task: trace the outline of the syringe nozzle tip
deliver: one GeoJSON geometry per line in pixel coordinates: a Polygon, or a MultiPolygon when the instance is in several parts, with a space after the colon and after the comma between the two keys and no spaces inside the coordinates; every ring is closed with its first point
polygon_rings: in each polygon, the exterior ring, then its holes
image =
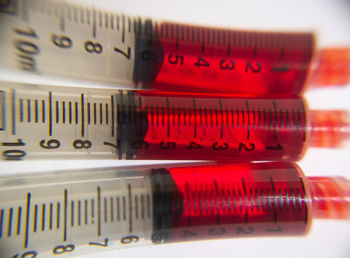
{"type": "Polygon", "coordinates": [[[344,219],[350,219],[350,181],[342,177],[308,177],[314,217],[319,218],[344,219]]]}
{"type": "Polygon", "coordinates": [[[344,48],[329,48],[323,49],[316,53],[315,60],[311,67],[311,83],[314,87],[329,86],[342,86],[348,84],[350,81],[350,48],[344,48]]]}
{"type": "Polygon", "coordinates": [[[325,147],[332,148],[339,147],[348,140],[350,139],[350,112],[343,110],[314,110],[310,112],[310,137],[309,141],[311,147],[325,147]]]}

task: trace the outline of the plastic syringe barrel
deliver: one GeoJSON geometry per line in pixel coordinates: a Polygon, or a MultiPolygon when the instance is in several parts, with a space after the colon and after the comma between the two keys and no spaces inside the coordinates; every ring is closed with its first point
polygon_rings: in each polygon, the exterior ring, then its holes
{"type": "Polygon", "coordinates": [[[244,163],[175,167],[171,165],[161,165],[157,167],[136,167],[87,169],[32,175],[14,175],[0,178],[0,220],[2,224],[0,232],[0,248],[4,255],[10,256],[28,251],[56,255],[64,247],[74,254],[78,254],[95,251],[102,251],[101,246],[111,248],[200,240],[262,236],[280,236],[303,235],[308,232],[314,217],[349,218],[349,182],[342,178],[307,178],[296,164],[285,162],[265,162],[263,163],[244,163]]]}

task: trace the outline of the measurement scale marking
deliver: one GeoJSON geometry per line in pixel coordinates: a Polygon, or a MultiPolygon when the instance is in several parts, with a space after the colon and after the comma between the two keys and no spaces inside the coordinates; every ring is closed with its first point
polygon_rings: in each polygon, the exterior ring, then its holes
{"type": "Polygon", "coordinates": [[[79,119],[78,110],[79,112],[78,107],[78,103],[76,102],[74,102],[75,116],[75,124],[78,124],[79,119]]]}
{"type": "Polygon", "coordinates": [[[238,189],[239,204],[240,212],[241,214],[243,210],[242,192],[241,189],[238,189]]]}
{"type": "Polygon", "coordinates": [[[68,106],[69,124],[72,124],[72,103],[73,102],[69,101],[68,106]]]}
{"type": "Polygon", "coordinates": [[[109,123],[109,108],[108,103],[105,103],[105,120],[106,120],[105,124],[108,125],[109,123]]]}
{"type": "Polygon", "coordinates": [[[110,197],[110,218],[111,222],[114,222],[114,202],[113,197],[110,197]]]}
{"type": "MultiPolygon", "coordinates": [[[[299,177],[299,178],[302,188],[304,199],[306,195],[305,188],[305,187],[302,177],[299,177]]],[[[307,226],[308,223],[308,211],[307,207],[305,207],[305,221],[304,221],[307,226]]],[[[307,202],[306,198],[305,201],[306,202],[307,202]]],[[[304,205],[306,206],[306,204],[304,205]]]]}
{"type": "MultiPolygon", "coordinates": [[[[201,29],[202,33],[202,49],[201,50],[202,54],[204,54],[205,48],[205,33],[204,28],[201,29]]],[[[208,36],[209,38],[209,33],[208,36]]],[[[209,42],[209,39],[208,40],[209,42]]]]}
{"type": "Polygon", "coordinates": [[[78,225],[81,226],[81,200],[78,200],[78,225]]]}
{"type": "Polygon", "coordinates": [[[38,101],[36,98],[34,101],[34,117],[35,115],[34,119],[35,123],[38,123],[38,101]]]}
{"type": "Polygon", "coordinates": [[[30,123],[31,121],[31,100],[29,99],[27,99],[27,122],[30,123]]]}
{"type": "Polygon", "coordinates": [[[41,117],[42,123],[45,123],[46,121],[46,112],[45,114],[46,107],[45,100],[42,100],[41,103],[41,117]]]}
{"type": "Polygon", "coordinates": [[[236,120],[235,118],[236,122],[236,127],[239,128],[240,128],[240,121],[239,116],[240,118],[240,112],[238,108],[236,108],[236,114],[235,112],[236,120]]]}
{"type": "Polygon", "coordinates": [[[270,180],[272,187],[274,202],[275,207],[274,208],[274,222],[277,223],[277,218],[278,206],[278,202],[276,196],[276,191],[274,182],[272,177],[271,176],[270,180]]]}
{"type": "Polygon", "coordinates": [[[91,199],[91,223],[94,224],[94,220],[95,206],[94,199],[91,199]]]}
{"type": "Polygon", "coordinates": [[[66,122],[66,102],[64,101],[62,101],[62,123],[65,124],[66,122]]]}
{"type": "Polygon", "coordinates": [[[97,235],[100,236],[101,236],[101,190],[99,186],[97,188],[97,210],[98,208],[97,213],[97,235]]]}
{"type": "Polygon", "coordinates": [[[74,202],[72,199],[71,204],[71,227],[74,227],[74,202]]]}
{"type": "Polygon", "coordinates": [[[84,137],[85,129],[84,124],[85,126],[85,120],[84,122],[85,117],[84,112],[85,114],[85,110],[84,107],[85,109],[84,100],[84,94],[81,94],[81,104],[80,102],[81,106],[81,136],[84,137]]]}
{"type": "Polygon", "coordinates": [[[123,220],[126,221],[126,198],[124,195],[122,198],[123,213],[123,220]]]}
{"type": "Polygon", "coordinates": [[[0,102],[2,105],[1,109],[1,113],[0,118],[1,118],[0,125],[0,131],[5,130],[6,126],[6,113],[5,109],[6,105],[6,94],[5,92],[0,90],[0,102]]]}
{"type": "Polygon", "coordinates": [[[129,16],[128,18],[128,31],[130,34],[131,30],[131,20],[129,16]]]}
{"type": "Polygon", "coordinates": [[[91,105],[89,101],[87,104],[87,122],[89,126],[91,122],[91,105]]]}
{"type": "Polygon", "coordinates": [[[107,203],[107,197],[104,197],[104,209],[103,207],[104,215],[104,223],[107,223],[108,222],[107,215],[107,208],[108,210],[107,203]]]}
{"type": "Polygon", "coordinates": [[[248,200],[247,191],[246,184],[244,178],[241,178],[242,185],[243,189],[244,196],[245,208],[245,222],[247,225],[248,221],[248,200]]]}
{"type": "MultiPolygon", "coordinates": [[[[278,124],[277,109],[276,102],[274,99],[273,101],[274,114],[275,120],[275,132],[274,136],[275,140],[277,140],[278,134],[278,124]]],[[[282,116],[281,117],[282,119],[282,116]]]]}
{"type": "Polygon", "coordinates": [[[148,193],[146,198],[147,202],[147,217],[150,218],[151,216],[151,199],[149,194],[148,193]]]}
{"type": "Polygon", "coordinates": [[[36,205],[34,205],[34,209],[33,224],[33,232],[35,233],[37,230],[37,218],[38,206],[36,205]]]}
{"type": "Polygon", "coordinates": [[[96,125],[97,121],[97,106],[95,102],[93,105],[94,120],[94,124],[96,125]]]}
{"type": "Polygon", "coordinates": [[[296,130],[295,119],[295,115],[296,117],[295,112],[293,108],[291,111],[291,128],[294,130],[296,130]]]}
{"type": "Polygon", "coordinates": [[[136,200],[134,200],[135,204],[135,219],[138,219],[139,217],[139,210],[138,197],[136,194],[134,199],[136,200]]]}
{"type": "Polygon", "coordinates": [[[23,114],[23,99],[19,99],[19,103],[20,109],[19,110],[20,122],[23,122],[24,121],[23,114]]]}
{"type": "Polygon", "coordinates": [[[66,242],[67,238],[67,220],[68,204],[68,193],[66,188],[64,191],[64,220],[63,237],[63,241],[66,242]]]}
{"type": "Polygon", "coordinates": [[[268,211],[271,212],[272,207],[271,198],[270,191],[268,187],[266,190],[266,191],[268,199],[268,211]]]}
{"type": "Polygon", "coordinates": [[[222,101],[223,100],[219,99],[219,104],[221,116],[221,122],[220,135],[220,139],[223,139],[224,129],[224,118],[223,120],[224,113],[222,101]]]}
{"type": "Polygon", "coordinates": [[[289,211],[290,201],[289,194],[287,188],[284,189],[285,193],[286,205],[286,209],[288,213],[289,211]]]}
{"type": "Polygon", "coordinates": [[[60,227],[60,202],[57,202],[56,205],[56,229],[59,229],[60,227]]]}
{"type": "Polygon", "coordinates": [[[254,198],[252,189],[249,189],[249,193],[251,204],[250,205],[252,213],[253,212],[255,207],[258,207],[255,205],[254,207],[254,198]]]}
{"type": "Polygon", "coordinates": [[[4,209],[1,209],[0,216],[0,240],[2,237],[3,226],[4,214],[4,209]]]}
{"type": "Polygon", "coordinates": [[[50,203],[49,218],[49,229],[52,230],[53,218],[53,203],[50,203]]]}
{"type": "Polygon", "coordinates": [[[16,91],[15,89],[11,89],[11,108],[12,114],[11,119],[12,121],[11,120],[12,130],[12,135],[16,135],[16,91]]]}
{"type": "Polygon", "coordinates": [[[297,118],[298,122],[297,127],[298,130],[301,130],[301,114],[300,109],[297,109],[297,118]]]}
{"type": "Polygon", "coordinates": [[[132,218],[132,199],[131,186],[132,185],[128,184],[128,197],[129,219],[129,232],[131,233],[133,229],[132,227],[133,223],[132,218]]]}
{"type": "Polygon", "coordinates": [[[294,213],[296,210],[296,203],[295,196],[293,188],[289,191],[291,191],[291,198],[293,210],[294,213]]]}
{"type": "MultiPolygon", "coordinates": [[[[122,15],[122,43],[125,43],[125,17],[126,16],[122,15]]],[[[119,23],[118,24],[118,29],[119,27],[119,23]]],[[[117,20],[119,21],[119,19],[117,20]]]]}
{"type": "Polygon", "coordinates": [[[65,32],[65,17],[64,8],[65,6],[63,2],[61,2],[60,8],[61,6],[58,20],[60,30],[63,32],[65,32]]]}
{"type": "Polygon", "coordinates": [[[264,189],[261,189],[262,203],[262,209],[264,213],[266,209],[266,202],[264,193],[264,189]]]}
{"type": "Polygon", "coordinates": [[[117,217],[117,221],[120,221],[120,201],[119,197],[116,197],[116,207],[117,217]]]}
{"type": "Polygon", "coordinates": [[[281,125],[281,129],[283,130],[285,126],[284,123],[284,113],[283,109],[280,109],[280,113],[281,125]]]}
{"type": "MultiPolygon", "coordinates": [[[[170,107],[169,100],[170,99],[166,98],[166,102],[167,114],[168,119],[167,120],[167,138],[171,137],[170,136],[170,118],[169,120],[170,112],[170,107]]],[[[163,116],[162,122],[164,123],[164,113],[163,116]]]]}
{"type": "Polygon", "coordinates": [[[144,200],[144,196],[145,195],[141,194],[141,218],[144,219],[145,215],[144,217],[145,213],[145,209],[144,211],[145,207],[144,200]]]}
{"type": "Polygon", "coordinates": [[[194,133],[193,137],[196,138],[197,138],[197,112],[195,99],[193,97],[192,104],[193,102],[194,117],[194,133]]]}
{"type": "Polygon", "coordinates": [[[247,113],[247,140],[251,139],[250,138],[251,123],[250,114],[250,110],[248,100],[245,100],[246,107],[247,113]]]}
{"type": "Polygon", "coordinates": [[[52,93],[50,90],[48,98],[49,105],[48,103],[49,107],[49,136],[52,136],[52,93]]]}
{"type": "Polygon", "coordinates": [[[88,209],[87,211],[88,207],[88,202],[85,198],[84,203],[84,221],[86,226],[88,223],[88,209]]]}
{"type": "Polygon", "coordinates": [[[114,95],[111,95],[111,131],[112,137],[114,137],[115,123],[115,114],[114,99],[114,95]]]}
{"type": "Polygon", "coordinates": [[[21,224],[21,223],[22,207],[20,207],[22,206],[18,207],[17,214],[17,226],[16,235],[19,235],[20,234],[21,224]]]}
{"type": "Polygon", "coordinates": [[[245,114],[246,113],[243,107],[241,108],[242,120],[242,128],[245,129],[246,125],[245,119],[246,121],[245,114]]]}
{"type": "Polygon", "coordinates": [[[298,202],[298,206],[299,208],[298,210],[300,213],[302,209],[301,204],[301,196],[299,188],[296,189],[297,193],[298,197],[297,195],[298,202]]]}
{"type": "Polygon", "coordinates": [[[99,106],[100,114],[100,123],[102,126],[103,122],[103,107],[101,102],[99,106]]]}
{"type": "Polygon", "coordinates": [[[26,248],[28,247],[29,235],[29,224],[31,203],[31,193],[27,193],[26,204],[26,217],[25,226],[24,243],[24,248],[26,248]]]}
{"type": "Polygon", "coordinates": [[[253,120],[253,128],[256,129],[256,112],[255,108],[252,108],[253,120]]]}
{"type": "Polygon", "coordinates": [[[59,122],[59,105],[58,101],[55,101],[55,112],[56,124],[60,123],[59,122]]]}
{"type": "Polygon", "coordinates": [[[96,37],[96,12],[97,11],[93,10],[92,23],[92,33],[94,40],[96,37]]]}

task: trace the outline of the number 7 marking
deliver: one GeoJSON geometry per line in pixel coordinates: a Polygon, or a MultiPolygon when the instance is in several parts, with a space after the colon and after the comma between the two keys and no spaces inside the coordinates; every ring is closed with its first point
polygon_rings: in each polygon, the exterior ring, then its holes
{"type": "Polygon", "coordinates": [[[108,245],[108,240],[109,242],[108,238],[105,238],[104,243],[93,242],[89,242],[89,245],[94,245],[102,247],[107,247],[108,245]]]}
{"type": "Polygon", "coordinates": [[[114,47],[114,51],[121,54],[127,58],[128,59],[130,59],[131,55],[131,49],[129,46],[127,49],[127,53],[123,52],[121,49],[114,47]]]}

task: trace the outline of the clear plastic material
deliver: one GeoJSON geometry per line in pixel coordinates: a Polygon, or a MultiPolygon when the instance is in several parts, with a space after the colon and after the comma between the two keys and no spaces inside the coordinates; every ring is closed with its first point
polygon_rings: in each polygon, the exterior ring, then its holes
{"type": "Polygon", "coordinates": [[[100,83],[118,84],[128,88],[142,88],[156,90],[230,93],[240,95],[297,95],[301,93],[307,81],[312,84],[325,85],[346,84],[349,80],[349,48],[325,49],[315,55],[315,40],[312,33],[297,32],[293,33],[277,32],[240,31],[222,28],[212,28],[178,24],[109,13],[92,8],[78,6],[62,1],[22,1],[18,0],[0,6],[0,34],[2,40],[0,50],[0,67],[25,71],[39,75],[49,75],[100,83]]]}
{"type": "Polygon", "coordinates": [[[244,163],[204,166],[178,167],[142,167],[109,168],[68,171],[20,176],[16,175],[0,178],[0,248],[2,257],[10,257],[25,256],[36,257],[40,254],[47,257],[65,253],[74,255],[147,244],[158,244],[178,242],[264,236],[280,236],[305,235],[311,227],[312,217],[350,219],[350,182],[343,178],[335,177],[306,178],[296,164],[283,162],[264,163],[244,163]]]}
{"type": "Polygon", "coordinates": [[[59,159],[86,158],[135,159],[220,160],[224,159],[239,160],[297,160],[301,158],[308,146],[327,147],[338,147],[349,138],[349,118],[347,111],[312,111],[310,116],[304,100],[300,98],[245,98],[229,95],[170,93],[143,91],[120,91],[111,89],[91,88],[58,87],[1,83],[0,100],[1,125],[0,136],[0,149],[2,159],[10,160],[33,159],[59,159]]]}

